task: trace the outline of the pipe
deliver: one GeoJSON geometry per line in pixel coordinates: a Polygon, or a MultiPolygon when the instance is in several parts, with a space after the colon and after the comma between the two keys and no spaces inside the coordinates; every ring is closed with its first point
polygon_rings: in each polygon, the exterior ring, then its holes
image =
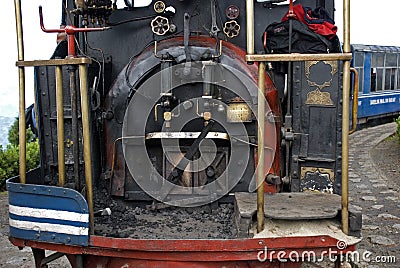
{"type": "Polygon", "coordinates": [[[349,53],[329,53],[324,54],[262,54],[246,55],[245,58],[246,61],[258,61],[275,62],[279,62],[286,61],[284,62],[293,61],[318,61],[347,60],[351,60],[353,54],[349,53]]]}
{"type": "MultiPolygon", "coordinates": [[[[349,234],[349,222],[348,199],[348,184],[349,144],[349,127],[350,83],[350,60],[345,60],[343,68],[343,92],[342,115],[342,201],[341,199],[342,209],[341,217],[342,221],[342,230],[345,234],[349,234]]],[[[344,53],[351,53],[350,44],[350,0],[343,0],[343,22],[344,26],[343,39],[344,40],[343,49],[344,53]]]]}
{"type": "Polygon", "coordinates": [[[77,99],[76,80],[75,81],[76,73],[76,66],[70,65],[69,70],[71,103],[72,130],[73,152],[74,169],[75,185],[75,189],[80,192],[81,188],[80,183],[79,166],[79,139],[78,126],[79,128],[78,119],[77,99]]]}
{"type": "Polygon", "coordinates": [[[254,0],[246,0],[246,25],[247,47],[247,54],[254,54],[254,0]]]}
{"type": "Polygon", "coordinates": [[[64,127],[64,104],[63,100],[62,79],[62,66],[56,66],[56,99],[57,121],[57,139],[58,147],[57,145],[58,153],[58,170],[59,176],[58,183],[60,187],[63,187],[65,183],[65,160],[64,127]]]}
{"type": "Polygon", "coordinates": [[[359,75],[358,71],[354,68],[350,68],[350,70],[354,75],[354,85],[353,98],[352,117],[352,127],[350,131],[349,130],[349,134],[351,134],[355,132],[357,128],[357,123],[358,117],[357,119],[358,109],[358,102],[359,84],[359,75]]]}
{"type": "MultiPolygon", "coordinates": [[[[26,119],[25,112],[25,71],[24,67],[18,66],[19,84],[19,167],[20,183],[25,184],[26,182],[26,128],[25,123],[26,119]]],[[[22,23],[21,0],[15,0],[14,3],[15,8],[16,28],[17,39],[18,55],[18,61],[23,61],[24,59],[23,31],[22,27],[22,23]]]]}
{"type": "Polygon", "coordinates": [[[265,62],[259,62],[258,73],[258,89],[259,87],[258,96],[258,152],[257,179],[257,232],[261,232],[264,228],[264,143],[265,123],[264,119],[265,115],[265,100],[264,96],[265,84],[265,62]]]}
{"type": "Polygon", "coordinates": [[[86,183],[86,197],[88,205],[89,211],[89,215],[90,233],[94,235],[94,222],[93,199],[92,169],[91,148],[90,134],[89,113],[88,91],[87,70],[86,65],[80,63],[79,68],[80,85],[81,105],[82,122],[83,134],[83,152],[85,165],[84,167],[86,183]]]}

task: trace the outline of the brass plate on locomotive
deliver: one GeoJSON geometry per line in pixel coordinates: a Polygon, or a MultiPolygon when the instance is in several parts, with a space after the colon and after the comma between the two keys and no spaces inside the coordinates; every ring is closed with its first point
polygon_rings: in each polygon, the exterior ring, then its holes
{"type": "Polygon", "coordinates": [[[250,108],[246,103],[242,102],[238,103],[230,103],[227,108],[227,122],[233,123],[250,122],[252,121],[251,109],[250,108]]]}
{"type": "Polygon", "coordinates": [[[331,86],[333,80],[333,76],[338,72],[338,61],[305,61],[305,73],[309,87],[316,87],[316,89],[312,91],[307,94],[307,98],[305,103],[309,105],[316,105],[333,106],[334,104],[331,98],[331,94],[328,92],[323,92],[322,90],[331,86]],[[317,82],[310,79],[311,73],[311,67],[316,65],[321,63],[330,67],[330,78],[326,81],[321,81],[317,82]]]}
{"type": "Polygon", "coordinates": [[[323,92],[318,89],[312,91],[307,94],[307,98],[305,103],[309,105],[318,105],[333,106],[334,104],[331,98],[331,94],[328,92],[323,92]]]}
{"type": "Polygon", "coordinates": [[[329,178],[333,183],[334,179],[334,170],[332,169],[323,168],[311,167],[302,167],[301,170],[301,179],[303,179],[305,178],[307,173],[315,173],[317,172],[321,174],[325,174],[329,176],[329,178]]]}

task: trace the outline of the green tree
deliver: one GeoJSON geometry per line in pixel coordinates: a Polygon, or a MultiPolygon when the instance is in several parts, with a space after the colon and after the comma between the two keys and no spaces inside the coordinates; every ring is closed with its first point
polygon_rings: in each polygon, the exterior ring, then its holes
{"type": "MultiPolygon", "coordinates": [[[[16,118],[8,133],[8,140],[10,144],[15,145],[19,145],[19,118],[16,118]]],[[[26,131],[26,139],[27,143],[34,141],[35,139],[33,132],[28,128],[26,131]]]]}
{"type": "MultiPolygon", "coordinates": [[[[17,117],[13,124],[8,133],[8,137],[10,144],[4,149],[0,144],[0,190],[4,189],[6,179],[19,175],[19,138],[18,131],[19,127],[18,123],[18,119],[17,117]]],[[[26,160],[27,170],[35,169],[39,164],[39,145],[37,139],[36,141],[34,135],[30,129],[27,129],[26,160]]]]}

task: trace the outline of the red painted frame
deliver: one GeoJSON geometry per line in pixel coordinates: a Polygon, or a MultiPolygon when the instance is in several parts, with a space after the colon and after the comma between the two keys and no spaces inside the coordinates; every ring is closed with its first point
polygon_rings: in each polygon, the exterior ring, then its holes
{"type": "Polygon", "coordinates": [[[90,236],[89,247],[71,246],[25,240],[10,237],[10,241],[17,247],[29,247],[49,250],[66,253],[73,260],[73,255],[85,254],[85,267],[95,267],[99,264],[105,263],[107,267],[122,267],[124,263],[131,267],[228,267],[299,267],[300,263],[290,261],[282,263],[277,259],[288,258],[293,251],[301,256],[303,252],[313,252],[318,256],[329,251],[335,251],[339,255],[351,251],[355,251],[355,245],[349,245],[345,250],[338,250],[337,246],[338,240],[329,236],[284,237],[219,240],[144,240],[113,238],[97,236],[90,236]],[[268,248],[268,262],[260,262],[257,258],[260,252],[264,250],[268,248]],[[269,262],[270,258],[274,261],[269,262]]]}

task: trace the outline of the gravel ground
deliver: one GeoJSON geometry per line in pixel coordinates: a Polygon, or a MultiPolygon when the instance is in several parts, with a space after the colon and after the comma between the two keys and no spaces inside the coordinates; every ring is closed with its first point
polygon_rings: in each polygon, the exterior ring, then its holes
{"type": "MultiPolygon", "coordinates": [[[[400,146],[394,138],[387,138],[389,132],[394,133],[394,124],[382,129],[375,128],[367,129],[351,135],[350,159],[349,172],[350,182],[349,186],[351,203],[357,209],[361,210],[363,214],[363,239],[357,248],[360,253],[370,252],[370,259],[380,256],[396,257],[397,263],[378,263],[374,261],[361,261],[356,264],[359,268],[400,267],[400,182],[399,178],[400,172],[400,146]]],[[[21,268],[34,267],[33,258],[29,247],[20,250],[8,241],[8,197],[6,192],[0,194],[0,267],[21,268]]],[[[64,257],[52,263],[49,267],[70,267],[64,257]]],[[[143,220],[144,225],[152,217],[146,218],[135,217],[138,221],[143,220]]],[[[180,218],[178,213],[170,219],[180,218]]],[[[221,222],[225,222],[229,219],[221,218],[221,222]]],[[[172,230],[178,227],[171,225],[172,230]]],[[[210,213],[199,211],[194,213],[210,213]]],[[[184,228],[189,227],[182,222],[184,228]]]]}
{"type": "Polygon", "coordinates": [[[400,267],[400,182],[399,178],[400,172],[400,146],[395,138],[389,135],[395,131],[396,125],[393,123],[362,130],[350,136],[350,154],[349,175],[349,198],[351,203],[355,209],[361,210],[363,217],[363,227],[362,234],[364,238],[358,246],[358,251],[361,255],[365,253],[369,256],[368,261],[359,260],[358,267],[367,268],[390,267],[400,267]],[[386,262],[380,262],[380,258],[386,262]]]}

